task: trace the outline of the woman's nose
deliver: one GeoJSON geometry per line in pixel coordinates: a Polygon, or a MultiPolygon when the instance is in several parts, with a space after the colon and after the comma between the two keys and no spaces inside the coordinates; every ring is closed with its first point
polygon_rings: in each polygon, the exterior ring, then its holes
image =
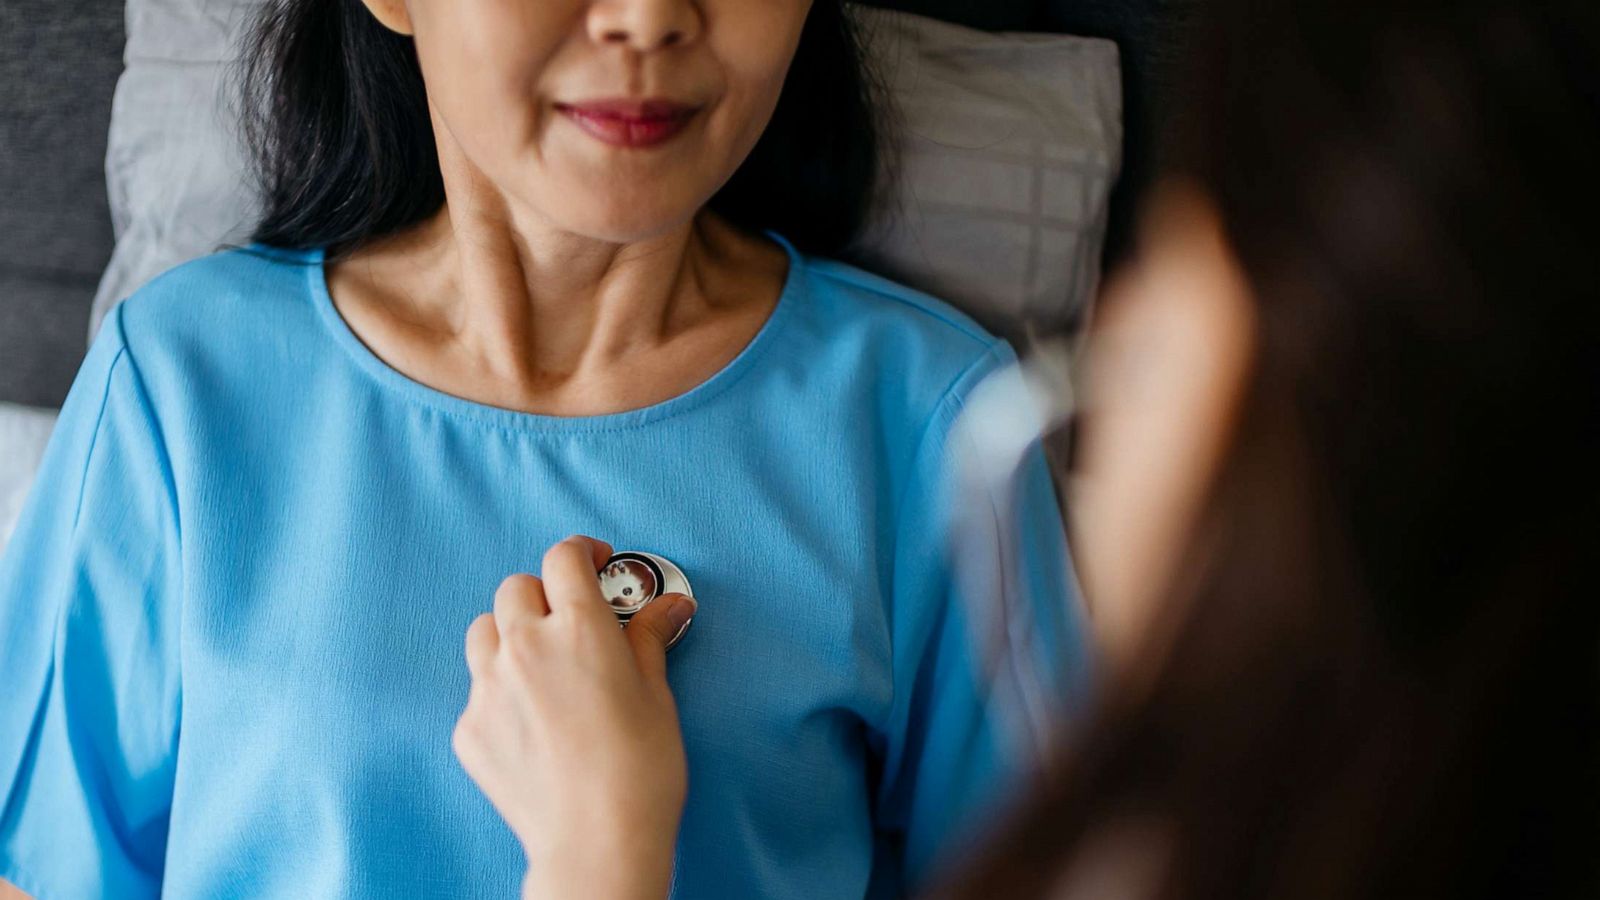
{"type": "Polygon", "coordinates": [[[624,43],[641,52],[685,44],[697,37],[701,24],[698,4],[692,0],[597,0],[591,7],[588,23],[591,39],[599,43],[624,43]]]}

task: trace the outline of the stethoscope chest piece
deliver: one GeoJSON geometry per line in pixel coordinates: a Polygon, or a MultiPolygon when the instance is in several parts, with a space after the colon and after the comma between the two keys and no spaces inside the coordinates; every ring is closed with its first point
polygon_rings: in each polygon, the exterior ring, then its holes
{"type": "MultiPolygon", "coordinates": [[[[688,580],[676,565],[659,555],[636,551],[621,551],[613,554],[598,573],[602,594],[618,618],[621,626],[626,627],[630,619],[656,598],[669,593],[678,593],[693,596],[688,580]]],[[[692,618],[681,627],[668,644],[668,649],[676,645],[692,623],[692,618]]]]}

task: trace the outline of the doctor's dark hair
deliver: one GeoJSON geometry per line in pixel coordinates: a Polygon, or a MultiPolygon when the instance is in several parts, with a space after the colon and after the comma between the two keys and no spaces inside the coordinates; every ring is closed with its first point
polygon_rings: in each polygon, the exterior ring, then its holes
{"type": "Polygon", "coordinates": [[[1254,350],[1225,453],[1148,640],[1128,653],[1139,679],[1112,683],[1095,721],[1063,743],[1061,757],[969,867],[933,896],[946,900],[1119,897],[1158,900],[1600,898],[1600,576],[1596,575],[1600,385],[1600,5],[1591,0],[1214,0],[1201,4],[1181,111],[1163,148],[1165,185],[1206,198],[1250,289],[1254,350]]]}
{"type": "MultiPolygon", "coordinates": [[[[285,248],[324,246],[334,259],[369,241],[418,223],[437,211],[446,199],[423,80],[412,39],[385,28],[359,0],[269,0],[246,37],[235,87],[246,146],[251,150],[263,210],[250,239],[285,248]]],[[[870,73],[854,23],[839,0],[816,0],[809,13],[773,116],[754,149],[707,206],[750,233],[772,227],[805,252],[836,256],[860,231],[879,175],[880,89],[870,73]]]]}

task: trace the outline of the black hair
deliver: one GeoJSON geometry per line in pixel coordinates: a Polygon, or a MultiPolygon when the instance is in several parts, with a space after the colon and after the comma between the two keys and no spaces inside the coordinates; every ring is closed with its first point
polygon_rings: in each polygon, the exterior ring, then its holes
{"type": "MultiPolygon", "coordinates": [[[[384,27],[359,0],[269,0],[248,35],[236,74],[244,135],[253,158],[263,212],[250,238],[284,248],[326,247],[329,259],[344,255],[370,240],[405,229],[436,213],[446,199],[424,85],[413,40],[384,27]]],[[[707,206],[748,232],[775,229],[808,254],[838,255],[860,232],[882,170],[879,158],[881,91],[865,60],[861,40],[842,0],[817,0],[809,12],[773,116],[754,149],[707,206]]]]}
{"type": "Polygon", "coordinates": [[[1166,147],[1165,175],[1208,194],[1251,289],[1256,351],[1227,452],[1148,644],[1141,687],[1109,692],[1099,713],[979,856],[938,896],[970,900],[1061,896],[1065,876],[1154,900],[1600,897],[1600,589],[1594,569],[1600,393],[1600,227],[1600,8],[1591,0],[1210,0],[1185,80],[1188,101],[1166,147]]]}

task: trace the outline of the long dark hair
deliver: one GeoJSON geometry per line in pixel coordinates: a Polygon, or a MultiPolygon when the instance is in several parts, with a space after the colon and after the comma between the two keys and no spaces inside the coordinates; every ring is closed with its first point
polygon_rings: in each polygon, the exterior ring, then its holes
{"type": "Polygon", "coordinates": [[[974,898],[1053,896],[1065,883],[1133,898],[1600,897],[1600,577],[1596,576],[1600,387],[1600,13],[1592,0],[1375,0],[1219,0],[1205,7],[1205,32],[1195,40],[1187,112],[1174,129],[1166,172],[1207,189],[1256,296],[1259,352],[1233,444],[1173,590],[1166,651],[1145,690],[1113,692],[1054,772],[938,896],[974,898]]]}
{"type": "MultiPolygon", "coordinates": [[[[252,153],[264,210],[251,240],[291,248],[326,246],[330,259],[435,214],[445,199],[423,80],[412,39],[384,28],[358,0],[269,0],[248,36],[235,81],[244,133],[252,153]]],[[[849,244],[862,226],[879,174],[879,112],[886,100],[863,57],[861,42],[841,0],[816,0],[809,13],[772,119],[748,158],[707,205],[750,233],[773,227],[804,251],[833,256],[849,244]]]]}

